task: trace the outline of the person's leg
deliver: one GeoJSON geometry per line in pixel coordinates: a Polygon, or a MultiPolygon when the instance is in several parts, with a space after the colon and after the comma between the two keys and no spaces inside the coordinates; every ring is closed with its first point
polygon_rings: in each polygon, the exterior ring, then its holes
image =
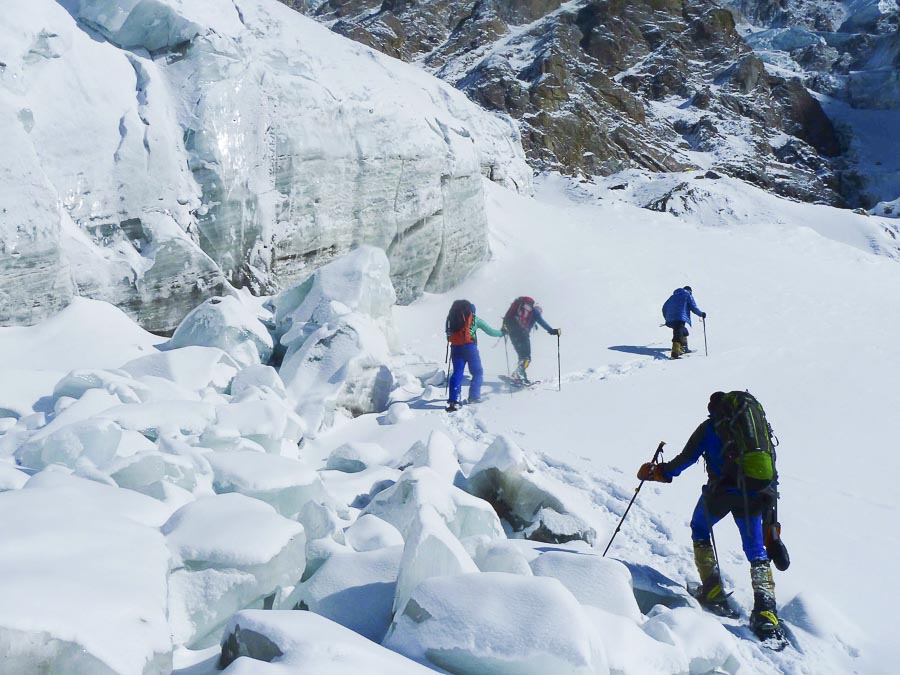
{"type": "Polygon", "coordinates": [[[712,527],[723,518],[727,510],[723,512],[724,505],[715,497],[707,498],[705,486],[704,491],[699,498],[690,523],[692,535],[695,562],[701,582],[701,596],[703,600],[713,603],[725,601],[719,570],[711,541],[712,535],[712,527]]]}
{"type": "Polygon", "coordinates": [[[681,331],[684,325],[684,322],[673,322],[666,325],[673,330],[671,359],[678,359],[682,354],[681,331]]]}
{"type": "Polygon", "coordinates": [[[517,355],[518,361],[518,365],[511,377],[527,381],[526,370],[530,362],[531,354],[530,343],[530,339],[527,333],[520,329],[509,330],[508,335],[517,355]]]}
{"type": "Polygon", "coordinates": [[[469,401],[475,401],[480,400],[481,396],[481,390],[483,379],[483,369],[478,348],[476,344],[466,345],[467,349],[467,362],[472,379],[469,390],[469,401]]]}
{"type": "Polygon", "coordinates": [[[464,346],[451,346],[451,353],[452,372],[449,383],[449,403],[457,403],[460,399],[462,384],[466,362],[464,349],[464,346]]]}
{"type": "Polygon", "coordinates": [[[741,536],[743,549],[750,564],[751,583],[754,595],[754,605],[751,615],[751,628],[762,638],[781,634],[781,628],[777,617],[776,606],[775,585],[768,556],[764,544],[762,514],[751,510],[751,514],[747,515],[742,511],[735,510],[734,518],[741,536]]]}

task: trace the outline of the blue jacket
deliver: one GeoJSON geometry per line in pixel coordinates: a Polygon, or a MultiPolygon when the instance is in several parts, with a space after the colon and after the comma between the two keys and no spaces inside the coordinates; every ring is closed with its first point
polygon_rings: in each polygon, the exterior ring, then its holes
{"type": "Polygon", "coordinates": [[[675,290],[668,300],[663,304],[662,311],[666,324],[671,324],[677,322],[683,322],[691,326],[691,313],[701,316],[702,312],[694,301],[692,294],[683,288],[680,288],[675,290]]]}

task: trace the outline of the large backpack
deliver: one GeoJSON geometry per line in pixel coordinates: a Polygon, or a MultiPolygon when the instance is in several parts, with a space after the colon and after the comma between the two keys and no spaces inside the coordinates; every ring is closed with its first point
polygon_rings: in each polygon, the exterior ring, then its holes
{"type": "Polygon", "coordinates": [[[517,326],[526,332],[530,331],[534,324],[534,312],[535,302],[533,298],[526,296],[522,296],[515,299],[505,314],[503,322],[507,327],[512,326],[517,326]]]}
{"type": "Polygon", "coordinates": [[[456,300],[452,304],[446,320],[446,333],[451,344],[457,346],[475,342],[471,334],[471,329],[474,316],[472,309],[472,304],[467,300],[456,300]]]}
{"type": "Polygon", "coordinates": [[[746,391],[733,391],[725,394],[718,392],[711,397],[709,407],[715,430],[723,445],[723,475],[743,490],[759,493],[775,485],[777,481],[776,460],[772,429],[768,423],[763,408],[756,398],[746,391]]]}

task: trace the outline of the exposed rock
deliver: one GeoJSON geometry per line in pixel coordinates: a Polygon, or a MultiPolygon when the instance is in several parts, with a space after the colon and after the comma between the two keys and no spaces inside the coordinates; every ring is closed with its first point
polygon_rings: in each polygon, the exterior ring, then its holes
{"type": "Polygon", "coordinates": [[[776,192],[810,200],[840,203],[827,159],[820,159],[819,167],[788,163],[792,156],[777,156],[768,138],[779,130],[810,146],[809,153],[829,157],[839,150],[834,130],[816,101],[798,83],[769,74],[738,33],[732,14],[709,0],[688,3],[681,0],[583,0],[567,3],[545,0],[524,3],[475,1],[377,2],[373,0],[326,0],[313,13],[337,32],[399,58],[416,62],[459,88],[488,109],[502,111],[518,120],[529,161],[536,169],[607,175],[633,166],[658,171],[679,171],[694,164],[686,149],[710,153],[723,168],[733,163],[776,192]],[[709,111],[709,124],[718,130],[714,144],[692,135],[679,136],[678,124],[699,122],[696,111],[709,111]]]}

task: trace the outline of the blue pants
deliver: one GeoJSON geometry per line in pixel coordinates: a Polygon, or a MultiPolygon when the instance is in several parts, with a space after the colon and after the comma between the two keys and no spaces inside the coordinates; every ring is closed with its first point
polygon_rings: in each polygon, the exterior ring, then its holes
{"type": "Polygon", "coordinates": [[[762,514],[751,499],[749,515],[744,510],[744,502],[742,494],[716,493],[707,497],[701,496],[696,506],[690,523],[693,542],[710,541],[712,527],[730,512],[733,516],[741,537],[744,552],[749,562],[769,560],[764,544],[762,521],[762,514]]]}
{"type": "Polygon", "coordinates": [[[469,390],[469,398],[478,400],[481,396],[481,389],[483,378],[483,370],[478,349],[476,342],[463,345],[455,345],[451,347],[452,372],[449,382],[449,402],[459,402],[460,398],[465,367],[468,366],[472,379],[469,390]]]}

